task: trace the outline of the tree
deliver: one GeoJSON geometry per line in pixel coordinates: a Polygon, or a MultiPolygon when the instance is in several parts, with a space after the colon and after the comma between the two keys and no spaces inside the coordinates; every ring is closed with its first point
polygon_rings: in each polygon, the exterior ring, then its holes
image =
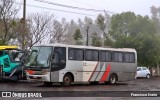
{"type": "Polygon", "coordinates": [[[91,36],[92,38],[92,46],[102,47],[100,46],[102,46],[102,42],[100,36],[99,38],[96,32],[91,34],[93,35],[91,36]]]}
{"type": "MultiPolygon", "coordinates": [[[[157,36],[155,37],[160,38],[160,7],[157,7],[157,8],[154,6],[151,7],[152,19],[154,22],[156,26],[156,29],[158,33],[157,36]]],[[[157,71],[159,76],[160,75],[160,70],[159,70],[160,68],[159,68],[159,63],[160,63],[160,55],[159,52],[157,54],[155,54],[156,56],[155,57],[156,58],[156,62],[157,62],[157,71]]],[[[158,39],[159,41],[157,41],[157,43],[160,43],[160,39],[158,39]]],[[[157,47],[158,50],[160,50],[158,49],[159,47],[157,47]]],[[[157,40],[157,39],[156,39],[157,40]]]]}
{"type": "Polygon", "coordinates": [[[67,43],[65,44],[73,44],[71,45],[75,44],[75,41],[73,37],[74,34],[76,29],[79,28],[76,22],[73,21],[75,20],[71,20],[68,24],[68,26],[66,32],[67,36],[65,37],[67,38],[65,42],[67,43]]]}
{"type": "Polygon", "coordinates": [[[110,24],[110,16],[106,13],[104,17],[102,14],[99,14],[96,20],[97,25],[98,25],[101,30],[103,34],[102,35],[102,41],[103,39],[102,44],[106,46],[111,46],[111,42],[110,35],[108,33],[109,28],[110,24]],[[109,43],[108,44],[108,42],[109,42],[109,43]]]}
{"type": "Polygon", "coordinates": [[[156,55],[154,55],[159,53],[159,40],[157,37],[157,33],[154,22],[147,16],[144,16],[136,15],[132,12],[124,12],[124,13],[113,15],[111,19],[111,29],[109,32],[109,33],[114,41],[113,47],[128,48],[134,48],[137,50],[138,58],[138,64],[140,65],[147,66],[151,66],[155,64],[156,62],[156,55]]]}
{"type": "Polygon", "coordinates": [[[54,20],[52,28],[52,33],[50,34],[51,40],[50,38],[50,43],[65,43],[67,38],[65,38],[69,36],[67,36],[67,32],[68,24],[65,19],[62,19],[62,20],[61,24],[58,20],[54,20]]]}
{"type": "MultiPolygon", "coordinates": [[[[49,23],[53,20],[54,16],[54,15],[45,14],[44,12],[44,14],[38,13],[32,13],[34,14],[30,14],[27,19],[26,31],[25,38],[26,42],[25,40],[25,45],[30,48],[34,45],[37,44],[41,44],[45,37],[48,38],[50,37],[48,36],[51,31],[51,23],[49,23]]],[[[19,41],[22,45],[22,38],[20,38],[22,37],[18,38],[19,41]]]]}
{"type": "Polygon", "coordinates": [[[8,44],[8,43],[12,38],[16,38],[17,34],[13,31],[16,26],[17,25],[15,21],[16,21],[16,16],[19,10],[19,6],[18,8],[15,4],[15,0],[0,0],[0,28],[1,26],[0,31],[0,40],[2,44],[8,44]]]}
{"type": "Polygon", "coordinates": [[[74,34],[73,37],[76,42],[76,45],[82,45],[83,41],[82,43],[82,37],[83,39],[80,29],[76,29],[74,34]]]}
{"type": "Polygon", "coordinates": [[[107,35],[106,34],[105,32],[106,26],[105,17],[101,14],[99,14],[96,21],[97,21],[97,24],[103,32],[103,36],[107,35]]]}

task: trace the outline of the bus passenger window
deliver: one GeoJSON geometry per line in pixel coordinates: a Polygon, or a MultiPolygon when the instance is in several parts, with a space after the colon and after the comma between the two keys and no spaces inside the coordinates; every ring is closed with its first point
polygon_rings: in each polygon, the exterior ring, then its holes
{"type": "Polygon", "coordinates": [[[133,63],[135,62],[135,54],[134,53],[130,53],[130,62],[133,63]]]}
{"type": "Polygon", "coordinates": [[[124,61],[127,63],[134,63],[135,61],[135,57],[134,53],[124,53],[124,61]]]}
{"type": "Polygon", "coordinates": [[[83,50],[82,49],[70,48],[69,47],[68,58],[70,60],[75,60],[82,61],[83,59],[83,50]]]}
{"type": "Polygon", "coordinates": [[[106,61],[109,61],[107,62],[111,61],[111,52],[107,51],[105,55],[106,55],[106,61]]]}
{"type": "Polygon", "coordinates": [[[98,57],[98,51],[92,51],[92,61],[98,61],[99,60],[98,57]]]}
{"type": "Polygon", "coordinates": [[[105,51],[100,51],[100,60],[101,62],[105,62],[106,60],[106,56],[105,51]]]}
{"type": "Polygon", "coordinates": [[[123,53],[121,52],[113,52],[112,55],[112,61],[117,62],[123,62],[123,53]]]}
{"type": "Polygon", "coordinates": [[[99,59],[98,60],[99,54],[98,50],[85,50],[85,60],[88,61],[98,61],[99,59]]]}

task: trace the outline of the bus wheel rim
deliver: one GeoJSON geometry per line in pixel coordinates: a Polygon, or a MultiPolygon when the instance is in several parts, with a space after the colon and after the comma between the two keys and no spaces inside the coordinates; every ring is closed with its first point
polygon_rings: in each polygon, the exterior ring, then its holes
{"type": "Polygon", "coordinates": [[[115,83],[115,77],[111,77],[111,83],[115,83]]]}
{"type": "Polygon", "coordinates": [[[70,81],[69,77],[65,77],[64,81],[66,82],[64,83],[69,83],[70,81]]]}

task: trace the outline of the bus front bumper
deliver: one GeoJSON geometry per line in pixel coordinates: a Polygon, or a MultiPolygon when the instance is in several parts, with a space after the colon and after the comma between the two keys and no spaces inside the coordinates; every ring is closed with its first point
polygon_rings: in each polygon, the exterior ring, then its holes
{"type": "Polygon", "coordinates": [[[44,81],[49,82],[50,80],[50,73],[43,75],[36,75],[26,74],[27,76],[27,80],[32,81],[44,81]]]}

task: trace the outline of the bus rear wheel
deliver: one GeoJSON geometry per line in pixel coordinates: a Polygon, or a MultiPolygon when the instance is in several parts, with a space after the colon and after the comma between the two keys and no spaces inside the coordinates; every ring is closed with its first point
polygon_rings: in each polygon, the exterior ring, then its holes
{"type": "Polygon", "coordinates": [[[70,86],[73,80],[70,74],[66,74],[65,76],[64,74],[62,85],[65,86],[70,86]]]}
{"type": "Polygon", "coordinates": [[[117,76],[115,74],[111,74],[109,78],[109,83],[112,84],[116,84],[117,80],[117,76]]]}

